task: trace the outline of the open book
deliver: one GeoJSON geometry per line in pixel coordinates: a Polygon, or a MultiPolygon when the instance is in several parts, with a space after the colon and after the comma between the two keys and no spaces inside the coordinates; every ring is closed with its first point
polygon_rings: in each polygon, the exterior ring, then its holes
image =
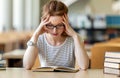
{"type": "Polygon", "coordinates": [[[48,67],[41,67],[33,70],[33,72],[78,72],[80,70],[78,69],[68,67],[64,67],[54,66],[50,66],[48,67]]]}

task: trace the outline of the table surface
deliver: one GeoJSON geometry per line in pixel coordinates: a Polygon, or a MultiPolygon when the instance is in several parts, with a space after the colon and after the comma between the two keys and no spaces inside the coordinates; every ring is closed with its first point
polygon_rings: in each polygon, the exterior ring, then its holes
{"type": "Polygon", "coordinates": [[[115,75],[108,74],[104,74],[103,72],[103,69],[89,69],[85,71],[81,70],[80,71],[76,73],[72,73],[58,72],[32,72],[32,70],[26,70],[23,68],[8,68],[5,70],[0,70],[0,78],[120,78],[115,75]]]}

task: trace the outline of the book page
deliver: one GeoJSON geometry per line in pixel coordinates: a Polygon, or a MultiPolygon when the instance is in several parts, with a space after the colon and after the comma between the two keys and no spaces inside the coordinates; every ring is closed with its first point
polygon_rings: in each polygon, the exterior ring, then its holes
{"type": "Polygon", "coordinates": [[[35,72],[42,72],[47,71],[45,72],[50,71],[54,71],[54,68],[50,67],[39,67],[41,68],[37,68],[32,71],[35,72]]]}
{"type": "Polygon", "coordinates": [[[52,71],[59,72],[57,71],[62,72],[76,72],[80,70],[77,69],[68,67],[56,66],[49,66],[47,67],[41,67],[34,70],[32,71],[37,72],[48,71],[52,71]]]}
{"type": "Polygon", "coordinates": [[[55,71],[68,72],[76,72],[80,70],[74,68],[68,67],[63,67],[59,66],[54,69],[55,71]]]}

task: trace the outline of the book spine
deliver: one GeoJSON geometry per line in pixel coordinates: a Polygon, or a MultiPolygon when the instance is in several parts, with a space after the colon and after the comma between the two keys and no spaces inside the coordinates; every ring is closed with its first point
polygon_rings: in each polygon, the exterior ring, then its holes
{"type": "Polygon", "coordinates": [[[120,69],[111,68],[107,67],[104,67],[103,73],[107,74],[120,75],[120,69]]]}
{"type": "Polygon", "coordinates": [[[108,67],[115,68],[120,68],[120,63],[114,63],[108,62],[104,62],[104,67],[108,67]]]}
{"type": "Polygon", "coordinates": [[[118,63],[120,63],[120,59],[114,58],[105,58],[104,62],[105,61],[106,62],[118,63]]]}
{"type": "Polygon", "coordinates": [[[105,52],[105,57],[108,58],[119,58],[120,60],[120,52],[105,52]]]}
{"type": "Polygon", "coordinates": [[[105,56],[105,58],[111,58],[116,59],[120,59],[120,57],[114,56],[105,56]]]}

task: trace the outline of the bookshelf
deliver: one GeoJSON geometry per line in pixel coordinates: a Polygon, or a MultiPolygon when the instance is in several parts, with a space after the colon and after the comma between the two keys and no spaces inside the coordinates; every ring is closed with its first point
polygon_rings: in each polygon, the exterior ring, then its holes
{"type": "MultiPolygon", "coordinates": [[[[77,26],[73,26],[73,28],[76,32],[80,33],[81,36],[81,29],[82,31],[84,30],[82,37],[85,38],[85,43],[89,44],[93,44],[97,42],[100,42],[109,40],[113,38],[119,37],[120,35],[120,15],[98,15],[90,16],[86,15],[86,17],[88,17],[87,21],[88,19],[91,23],[89,27],[88,26],[84,26],[86,25],[84,23],[87,23],[85,20],[84,22],[80,20],[82,19],[79,20],[80,23],[81,21],[82,23],[78,24],[78,23],[76,24],[77,26]],[[81,26],[78,26],[79,24],[81,26]]],[[[80,17],[80,16],[78,17],[79,19],[80,17]]],[[[84,18],[83,20],[84,20],[86,19],[84,18]]],[[[83,18],[83,14],[82,17],[83,18]]],[[[71,25],[73,25],[72,23],[71,25]]]]}

